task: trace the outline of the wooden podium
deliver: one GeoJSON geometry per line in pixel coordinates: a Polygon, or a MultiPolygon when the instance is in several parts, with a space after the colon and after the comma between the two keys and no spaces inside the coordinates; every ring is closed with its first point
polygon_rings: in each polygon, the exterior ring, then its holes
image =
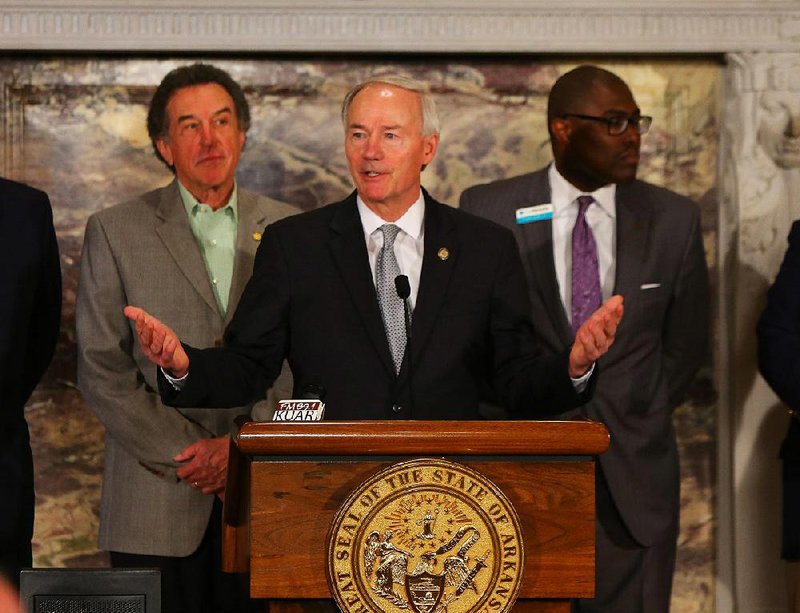
{"type": "Polygon", "coordinates": [[[242,424],[232,444],[224,513],[224,569],[229,572],[250,572],[251,596],[270,600],[270,611],[323,611],[317,601],[328,600],[335,611],[326,573],[327,556],[326,537],[339,507],[351,493],[376,472],[395,463],[419,457],[444,458],[468,466],[494,483],[510,501],[519,516],[525,550],[524,571],[515,611],[569,612],[569,598],[594,595],[595,533],[595,458],[609,447],[609,434],[602,424],[589,421],[375,421],[323,422],[251,422],[242,424]]]}

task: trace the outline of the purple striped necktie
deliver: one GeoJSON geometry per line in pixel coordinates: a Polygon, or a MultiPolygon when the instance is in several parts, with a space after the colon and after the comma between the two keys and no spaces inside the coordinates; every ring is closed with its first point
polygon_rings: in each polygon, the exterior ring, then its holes
{"type": "Polygon", "coordinates": [[[589,206],[596,201],[590,196],[580,196],[577,200],[579,209],[572,235],[572,274],[571,317],[573,335],[575,335],[582,324],[602,304],[602,296],[599,275],[597,246],[592,232],[586,220],[586,212],[589,206]]]}

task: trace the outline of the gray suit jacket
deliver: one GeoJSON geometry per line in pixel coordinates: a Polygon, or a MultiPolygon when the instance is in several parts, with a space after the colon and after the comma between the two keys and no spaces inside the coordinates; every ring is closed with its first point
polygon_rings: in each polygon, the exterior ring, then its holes
{"type": "MultiPolygon", "coordinates": [[[[131,324],[122,313],[126,304],[141,306],[173,328],[181,338],[203,347],[218,343],[251,274],[260,235],[266,225],[297,211],[290,206],[239,189],[237,246],[227,318],[220,313],[203,259],[192,233],[175,180],[170,185],[90,216],[84,240],[76,315],[78,342],[78,383],[85,400],[106,428],[105,462],[100,515],[100,548],[113,551],[164,556],[186,556],[197,548],[208,523],[214,496],[202,494],[176,478],[174,456],[193,441],[228,434],[235,416],[250,412],[250,407],[216,411],[164,407],[156,391],[156,370],[139,350],[131,324]]],[[[269,418],[275,401],[271,398],[252,407],[255,418],[269,418]]],[[[291,382],[284,379],[273,388],[276,397],[291,397],[291,382]]]]}
{"type": "MultiPolygon", "coordinates": [[[[611,434],[611,448],[599,459],[616,505],[633,537],[645,547],[665,537],[674,529],[679,510],[679,470],[676,440],[671,415],[706,356],[709,329],[708,276],[702,241],[699,210],[693,202],[670,191],[639,181],[617,187],[616,275],[614,293],[625,297],[625,313],[612,348],[599,362],[599,375],[593,400],[565,418],[579,414],[605,423],[611,434]]],[[[567,315],[560,297],[553,258],[552,229],[550,220],[518,225],[515,221],[516,208],[550,202],[550,188],[546,168],[534,173],[470,188],[461,196],[461,208],[511,228],[518,242],[530,287],[534,326],[541,341],[551,351],[562,351],[573,341],[567,315]]]]}

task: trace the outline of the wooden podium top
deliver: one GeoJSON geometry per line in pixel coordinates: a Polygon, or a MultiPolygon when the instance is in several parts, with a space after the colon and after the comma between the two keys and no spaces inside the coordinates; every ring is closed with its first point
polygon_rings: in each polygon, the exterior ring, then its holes
{"type": "Polygon", "coordinates": [[[610,438],[606,428],[602,423],[585,420],[563,421],[452,421],[392,420],[366,421],[282,422],[248,422],[241,426],[236,440],[239,450],[246,455],[306,456],[379,455],[600,455],[608,449],[610,438]]]}
{"type": "Polygon", "coordinates": [[[510,500],[519,518],[525,550],[523,581],[515,611],[569,611],[569,598],[593,596],[595,571],[595,457],[607,450],[610,440],[604,424],[585,420],[567,421],[384,421],[258,422],[242,423],[229,460],[228,485],[226,489],[224,567],[229,573],[249,570],[252,596],[271,600],[271,611],[305,611],[303,599],[331,601],[332,593],[327,578],[328,558],[327,535],[341,506],[360,485],[396,461],[417,456],[457,458],[457,462],[487,478],[510,500]]]}

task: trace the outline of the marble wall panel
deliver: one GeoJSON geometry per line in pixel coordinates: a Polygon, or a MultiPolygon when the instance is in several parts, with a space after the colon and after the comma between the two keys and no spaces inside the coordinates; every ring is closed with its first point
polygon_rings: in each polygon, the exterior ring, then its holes
{"type": "MultiPolygon", "coordinates": [[[[27,409],[35,447],[37,486],[35,564],[45,566],[89,566],[106,564],[106,557],[95,546],[103,431],[75,391],[74,309],[83,228],[90,213],[171,180],[168,171],[153,157],[144,124],[147,103],[155,85],[169,69],[192,58],[50,57],[8,56],[0,60],[0,127],[4,139],[0,151],[0,172],[44,189],[51,195],[60,244],[64,279],[64,321],[56,359],[27,409]]],[[[455,204],[462,190],[473,184],[534,170],[550,160],[545,121],[546,94],[555,79],[579,60],[504,56],[465,56],[372,58],[364,56],[324,58],[303,56],[253,59],[205,58],[229,70],[245,87],[252,106],[253,124],[238,175],[241,186],[287,201],[305,211],[346,195],[352,188],[343,156],[339,104],[350,85],[375,72],[402,72],[432,83],[443,120],[442,143],[437,157],[423,175],[423,184],[439,199],[455,204]]],[[[654,128],[644,140],[640,176],[694,198],[701,204],[707,258],[713,272],[716,255],[716,169],[721,66],[711,60],[599,61],[628,81],[644,113],[655,116],[654,128]]],[[[682,519],[673,611],[689,613],[713,610],[716,399],[707,365],[675,416],[682,456],[682,519]]]]}

